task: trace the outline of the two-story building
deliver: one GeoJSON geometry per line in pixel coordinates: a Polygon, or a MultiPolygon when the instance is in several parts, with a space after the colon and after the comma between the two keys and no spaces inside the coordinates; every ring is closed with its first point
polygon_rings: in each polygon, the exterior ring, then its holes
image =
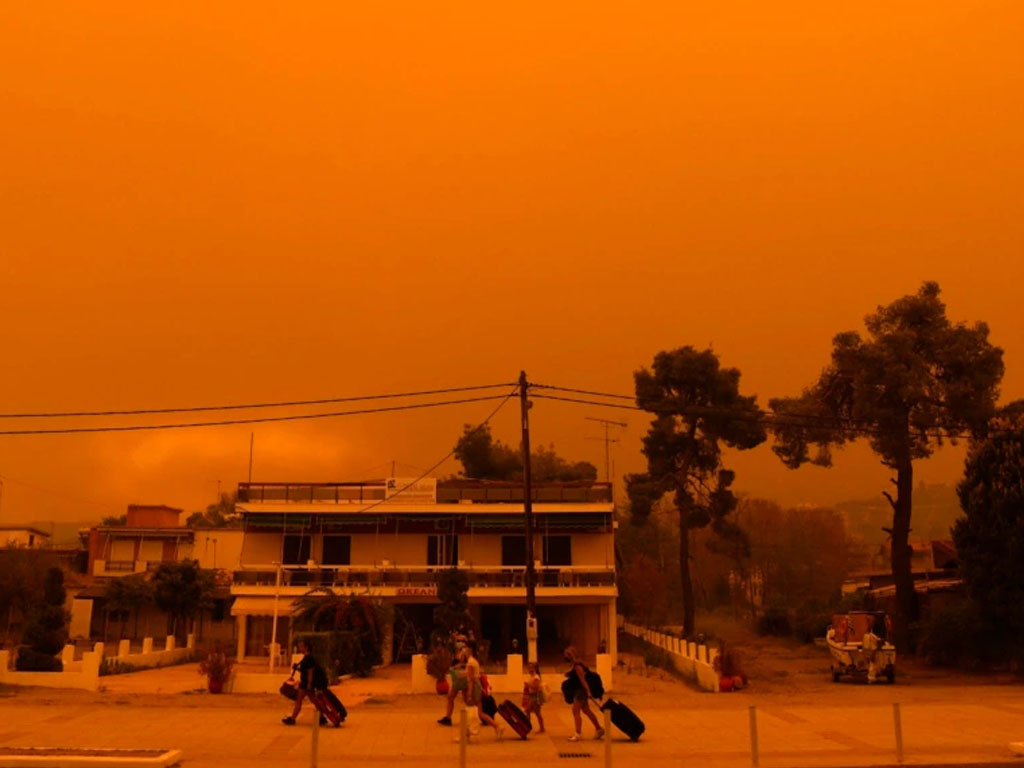
{"type": "MultiPolygon", "coordinates": [[[[233,585],[239,656],[268,654],[276,614],[278,643],[289,643],[291,614],[295,599],[316,586],[329,587],[339,594],[369,594],[393,605],[423,644],[428,641],[436,599],[438,570],[457,566],[470,576],[468,596],[484,650],[493,658],[511,651],[513,638],[525,652],[525,550],[523,488],[517,483],[427,479],[407,488],[410,482],[392,478],[362,483],[240,483],[237,510],[242,513],[244,536],[239,567],[233,585]]],[[[533,488],[534,544],[540,656],[548,659],[570,643],[589,656],[602,647],[616,653],[616,596],[613,507],[610,484],[594,482],[535,484],[533,488]]],[[[412,646],[407,631],[396,632],[385,656],[405,656],[412,646]]]]}
{"type": "MultiPolygon", "coordinates": [[[[233,640],[234,624],[228,611],[231,599],[228,586],[232,575],[239,566],[243,536],[240,528],[191,528],[181,524],[182,510],[170,506],[128,504],[125,525],[98,525],[82,532],[88,554],[87,573],[93,582],[78,594],[74,602],[72,616],[73,635],[106,637],[110,624],[125,618],[118,614],[113,616],[105,602],[106,589],[111,580],[135,574],[150,574],[164,563],[196,560],[201,568],[217,571],[221,577],[210,607],[199,618],[196,629],[199,639],[233,640]]],[[[163,633],[166,616],[153,605],[133,617],[126,629],[133,637],[136,631],[163,633]]]]}

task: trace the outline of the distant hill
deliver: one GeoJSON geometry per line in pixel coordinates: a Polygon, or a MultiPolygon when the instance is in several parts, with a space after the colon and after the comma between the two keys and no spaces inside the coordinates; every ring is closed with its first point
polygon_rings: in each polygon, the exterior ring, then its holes
{"type": "MultiPolygon", "coordinates": [[[[914,488],[911,527],[911,540],[951,539],[950,529],[955,521],[962,514],[954,487],[946,484],[920,485],[914,488]]],[[[877,497],[842,502],[834,506],[845,518],[848,531],[854,536],[862,539],[868,544],[880,544],[887,539],[887,534],[881,529],[892,525],[892,510],[887,500],[880,493],[877,497]]]]}
{"type": "Polygon", "coordinates": [[[51,545],[60,547],[75,546],[79,545],[78,530],[99,524],[99,519],[85,521],[69,522],[34,521],[24,524],[52,535],[51,545]]]}

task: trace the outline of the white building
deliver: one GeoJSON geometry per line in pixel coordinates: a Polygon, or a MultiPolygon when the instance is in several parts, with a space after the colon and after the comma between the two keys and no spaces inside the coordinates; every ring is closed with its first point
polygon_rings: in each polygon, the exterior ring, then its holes
{"type": "Polygon", "coordinates": [[[16,547],[37,549],[48,547],[50,540],[50,534],[33,527],[25,526],[0,526],[0,547],[16,547]]]}
{"type": "MultiPolygon", "coordinates": [[[[391,479],[364,483],[244,483],[239,485],[237,509],[242,513],[244,533],[240,566],[232,587],[239,656],[268,654],[277,594],[278,642],[288,643],[293,600],[315,586],[327,586],[341,594],[372,594],[395,606],[425,643],[430,634],[439,569],[458,566],[470,576],[469,598],[483,648],[493,659],[511,651],[513,638],[525,651],[525,546],[522,486],[514,483],[469,481],[425,481],[396,494],[408,482],[391,479]]],[[[614,657],[616,646],[616,597],[613,507],[609,483],[536,483],[533,496],[540,658],[551,658],[570,642],[591,657],[603,645],[614,657]]],[[[410,647],[395,637],[395,655],[405,656],[410,647]]]]}

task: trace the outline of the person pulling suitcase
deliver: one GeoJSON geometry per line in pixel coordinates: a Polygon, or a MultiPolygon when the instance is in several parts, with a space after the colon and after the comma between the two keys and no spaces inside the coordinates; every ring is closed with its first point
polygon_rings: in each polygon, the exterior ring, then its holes
{"type": "MultiPolygon", "coordinates": [[[[298,651],[304,655],[299,664],[293,665],[292,676],[288,679],[293,680],[297,674],[296,694],[294,707],[290,715],[281,720],[286,725],[294,725],[301,710],[304,699],[308,697],[312,698],[317,692],[327,689],[328,681],[325,672],[312,655],[310,646],[306,640],[300,639],[297,645],[298,651]]],[[[327,725],[328,719],[320,712],[320,725],[327,725]]]]}

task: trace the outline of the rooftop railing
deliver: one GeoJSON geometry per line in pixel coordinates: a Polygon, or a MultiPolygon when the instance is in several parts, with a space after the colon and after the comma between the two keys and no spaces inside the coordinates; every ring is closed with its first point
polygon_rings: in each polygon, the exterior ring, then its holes
{"type": "MultiPolygon", "coordinates": [[[[238,501],[244,503],[363,503],[385,500],[385,485],[379,482],[353,483],[276,483],[240,483],[238,487],[238,501]]],[[[437,484],[436,492],[436,504],[472,503],[521,503],[524,499],[523,487],[520,483],[475,481],[448,481],[437,484]]],[[[544,503],[574,502],[579,503],[612,502],[611,484],[603,482],[567,482],[563,483],[534,483],[532,489],[533,502],[544,503]]],[[[393,497],[396,504],[404,503],[402,494],[393,497]]],[[[408,503],[415,503],[420,499],[411,497],[408,503]]]]}

